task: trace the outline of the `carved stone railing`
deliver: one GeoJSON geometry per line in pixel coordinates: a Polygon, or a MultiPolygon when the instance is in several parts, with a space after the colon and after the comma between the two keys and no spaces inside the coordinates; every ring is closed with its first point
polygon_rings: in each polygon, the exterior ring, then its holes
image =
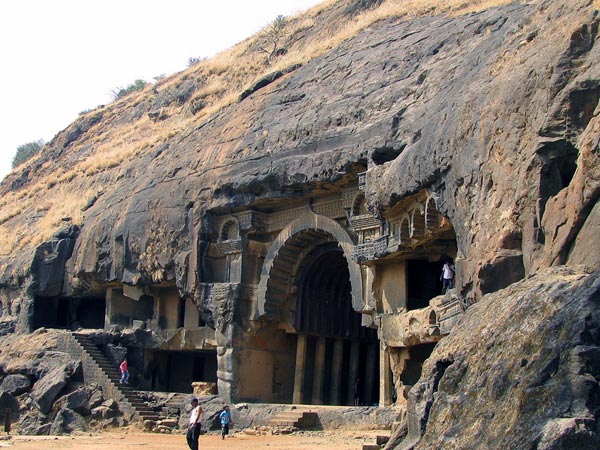
{"type": "Polygon", "coordinates": [[[360,191],[365,192],[367,183],[367,172],[363,172],[358,174],[358,187],[360,191]]]}
{"type": "Polygon", "coordinates": [[[352,258],[357,262],[362,262],[372,260],[382,255],[387,251],[388,245],[388,236],[386,235],[379,238],[369,242],[361,244],[355,246],[352,252],[352,258]]]}
{"type": "Polygon", "coordinates": [[[452,293],[452,290],[451,293],[442,297],[437,298],[431,302],[432,307],[435,309],[441,335],[448,335],[452,329],[463,316],[467,308],[459,296],[452,293]]]}
{"type": "Polygon", "coordinates": [[[379,228],[380,224],[379,220],[370,214],[361,214],[363,215],[351,216],[349,219],[350,224],[355,231],[360,230],[371,228],[379,228]]]}

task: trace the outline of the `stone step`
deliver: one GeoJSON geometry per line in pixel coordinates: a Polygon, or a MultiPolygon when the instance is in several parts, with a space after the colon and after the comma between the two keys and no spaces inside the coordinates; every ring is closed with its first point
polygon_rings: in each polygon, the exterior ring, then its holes
{"type": "MultiPolygon", "coordinates": [[[[133,411],[134,415],[144,420],[156,420],[160,417],[155,410],[147,405],[138,397],[136,392],[132,387],[119,385],[120,373],[114,365],[98,347],[87,336],[72,332],[71,336],[81,349],[82,353],[84,352],[88,355],[86,360],[95,365],[98,369],[89,369],[105,383],[112,384],[123,397],[120,401],[133,411]]],[[[69,348],[75,350],[72,345],[68,344],[69,348]]]]}

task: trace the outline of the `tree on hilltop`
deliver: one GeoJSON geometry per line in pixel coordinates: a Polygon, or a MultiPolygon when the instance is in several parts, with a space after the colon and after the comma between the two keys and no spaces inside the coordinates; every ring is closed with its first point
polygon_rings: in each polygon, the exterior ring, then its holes
{"type": "Polygon", "coordinates": [[[13,169],[23,163],[30,159],[34,156],[41,151],[45,143],[42,139],[23,144],[17,147],[16,153],[12,161],[12,167],[13,169]]]}
{"type": "Polygon", "coordinates": [[[273,22],[266,27],[261,34],[261,41],[258,47],[259,51],[266,54],[266,63],[269,64],[273,57],[277,56],[286,52],[286,49],[284,45],[289,33],[288,26],[288,19],[282,15],[278,15],[273,22]]]}

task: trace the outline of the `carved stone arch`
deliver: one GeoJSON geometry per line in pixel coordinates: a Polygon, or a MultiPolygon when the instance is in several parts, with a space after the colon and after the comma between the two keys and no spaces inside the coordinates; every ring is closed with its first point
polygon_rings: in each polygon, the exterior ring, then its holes
{"type": "Polygon", "coordinates": [[[409,214],[410,214],[411,218],[411,237],[414,239],[422,239],[425,235],[426,227],[424,206],[420,203],[415,203],[409,214]]]}
{"type": "Polygon", "coordinates": [[[292,247],[297,248],[305,236],[309,235],[320,241],[329,237],[339,245],[347,262],[351,287],[351,296],[352,306],[355,311],[360,312],[364,309],[362,298],[362,281],[360,265],[353,261],[352,253],[355,243],[347,231],[338,223],[334,220],[315,213],[308,207],[303,214],[283,229],[273,242],[267,253],[262,269],[257,292],[257,301],[254,316],[254,321],[264,317],[274,320],[281,320],[279,311],[281,306],[272,294],[279,292],[280,296],[286,296],[278,284],[282,278],[289,280],[294,278],[297,265],[293,266],[284,263],[290,259],[284,254],[292,247]],[[271,277],[276,274],[277,279],[271,277]]]}
{"type": "Polygon", "coordinates": [[[425,218],[426,228],[429,232],[433,232],[437,230],[441,225],[442,217],[437,208],[437,196],[432,194],[426,200],[425,205],[425,218]]]}
{"type": "Polygon", "coordinates": [[[409,215],[405,213],[400,219],[399,240],[400,244],[406,244],[410,243],[411,235],[411,219],[409,215]]]}
{"type": "Polygon", "coordinates": [[[358,216],[366,214],[369,214],[366,204],[366,198],[363,192],[358,192],[354,198],[351,213],[352,216],[358,216]]]}
{"type": "Polygon", "coordinates": [[[220,229],[219,236],[219,241],[224,241],[237,239],[240,237],[239,230],[239,225],[238,221],[235,217],[231,216],[224,221],[220,229]]]}

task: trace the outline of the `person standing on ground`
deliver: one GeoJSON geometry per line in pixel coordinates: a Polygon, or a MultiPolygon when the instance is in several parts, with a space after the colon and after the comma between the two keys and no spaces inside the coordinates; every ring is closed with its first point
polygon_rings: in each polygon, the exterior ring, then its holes
{"type": "Polygon", "coordinates": [[[453,289],[454,270],[454,266],[451,261],[452,260],[447,260],[444,264],[442,269],[442,273],[440,279],[442,282],[442,294],[446,293],[448,289],[453,289]]]}
{"type": "Polygon", "coordinates": [[[192,409],[190,413],[189,423],[188,430],[186,434],[186,439],[188,445],[191,450],[198,450],[198,443],[201,429],[201,425],[202,409],[199,405],[198,399],[194,396],[191,400],[192,409]]]}
{"type": "Polygon", "coordinates": [[[222,433],[222,439],[225,439],[225,435],[229,435],[229,428],[231,420],[231,413],[230,413],[228,405],[224,405],[222,411],[219,416],[221,425],[222,433]]]}
{"type": "Polygon", "coordinates": [[[127,383],[128,383],[129,379],[129,374],[127,360],[125,357],[119,367],[121,373],[120,384],[127,383]]]}

